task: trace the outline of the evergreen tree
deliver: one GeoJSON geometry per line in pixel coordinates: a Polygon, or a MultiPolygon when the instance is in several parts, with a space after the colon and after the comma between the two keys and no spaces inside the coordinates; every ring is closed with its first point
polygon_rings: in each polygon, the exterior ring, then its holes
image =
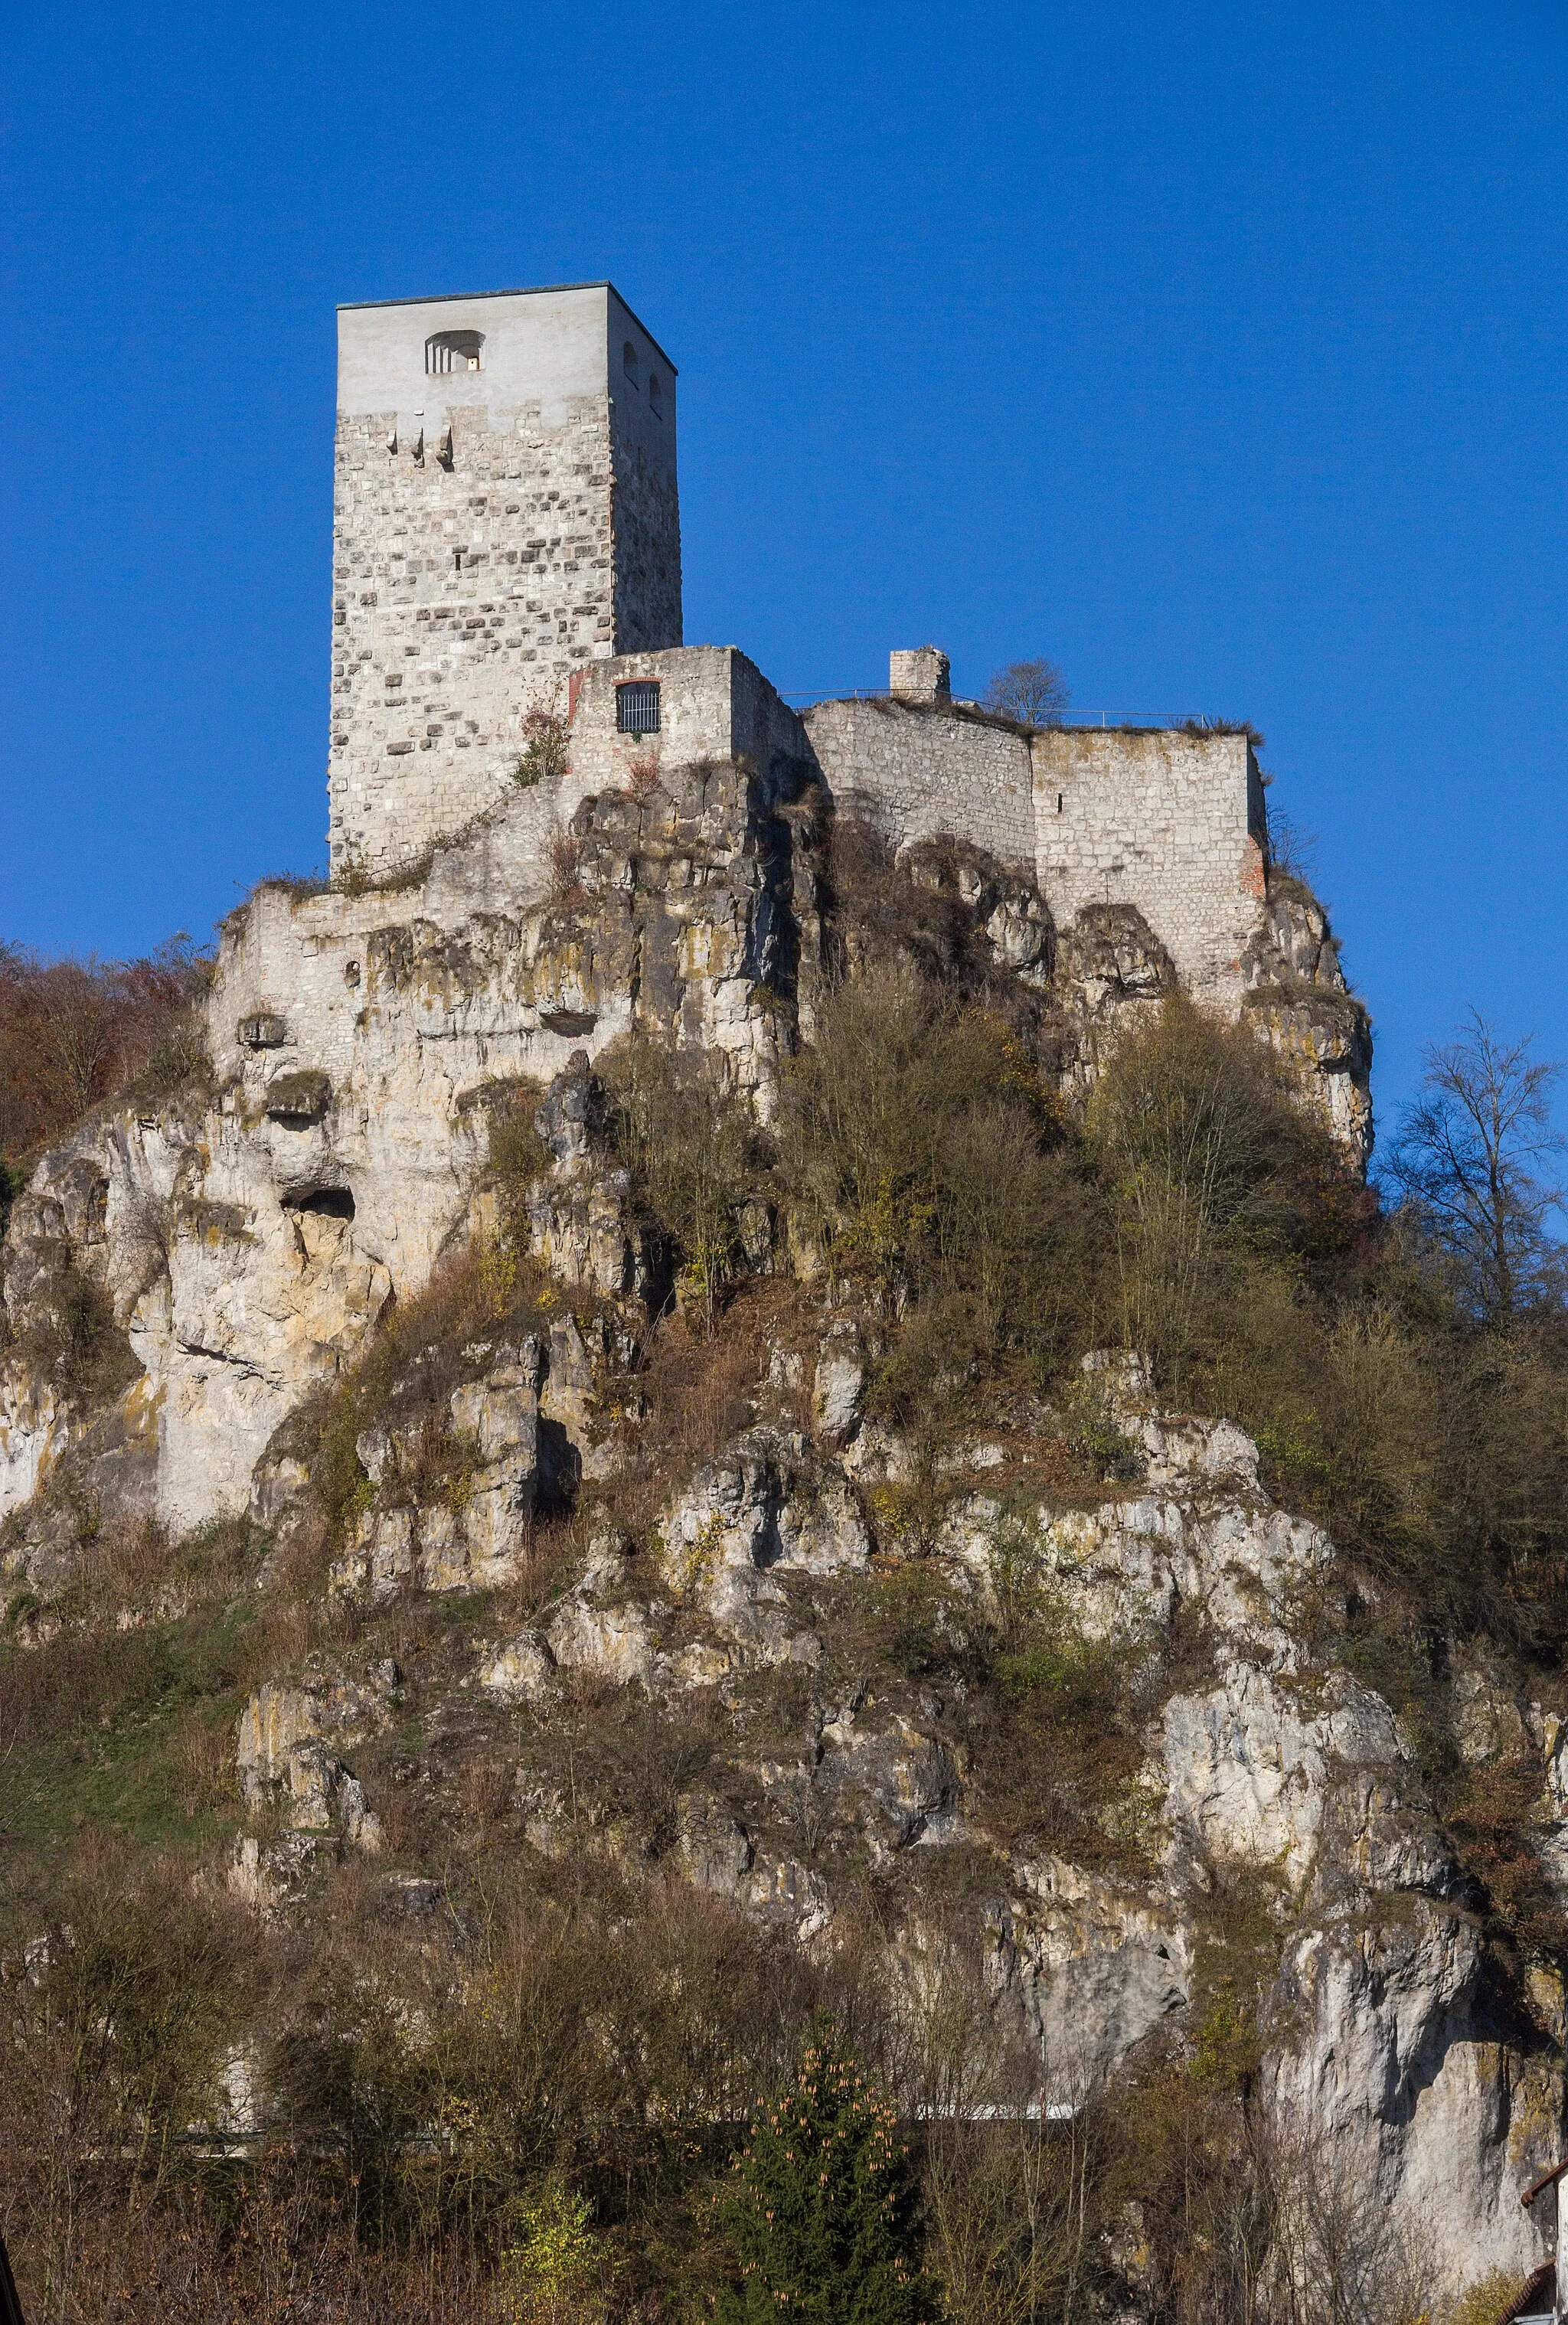
{"type": "Polygon", "coordinates": [[[805,2325],[933,2325],[939,2310],[938,2292],[919,2261],[919,2190],[892,2108],[830,2036],[816,2041],[803,2056],[793,2086],[756,2117],[747,2145],[733,2158],[724,2216],[741,2265],[739,2287],[727,2287],[719,2305],[722,2325],[762,2325],[785,2312],[805,2325]]]}

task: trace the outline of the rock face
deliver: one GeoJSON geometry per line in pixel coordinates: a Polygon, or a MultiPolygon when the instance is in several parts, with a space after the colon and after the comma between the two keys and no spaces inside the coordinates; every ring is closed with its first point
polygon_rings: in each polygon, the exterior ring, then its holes
{"type": "MultiPolygon", "coordinates": [[[[737,766],[700,766],[642,792],[585,798],[560,833],[548,875],[530,851],[519,895],[503,814],[478,840],[445,852],[419,887],[314,896],[266,886],[226,925],[207,1023],[217,1087],[209,1098],[145,1119],[97,1121],[44,1162],[15,1208],[6,1244],[5,1301],[14,1323],[24,1323],[61,1267],[102,1284],[148,1380],[159,1427],[158,1507],[177,1528],[246,1506],[255,1460],[290,1410],[354,1360],[388,1303],[419,1292],[441,1252],[464,1232],[487,1164],[490,1108],[524,1077],[549,1083],[584,1044],[597,1050],[635,1025],[716,1051],[762,1104],[794,1034],[798,990],[818,949],[810,815],[785,792],[737,766]]],[[[646,1260],[625,1231],[613,1176],[583,1169],[565,1090],[556,1099],[559,1172],[537,1195],[535,1247],[567,1280],[630,1295],[645,1287],[646,1260]]],[[[71,1433],[47,1388],[12,1366],[0,1394],[0,1487],[7,1509],[27,1499],[71,1433]]]]}
{"type": "Polygon", "coordinates": [[[230,1875],[231,1886],[264,1907],[279,1902],[290,1881],[323,1845],[343,1845],[374,1856],[383,1846],[382,1826],[367,1804],[365,1788],[339,1755],[387,1726],[399,1674],[389,1663],[363,1683],[317,1672],[300,1686],[268,1682],[251,1698],[240,1720],[236,1765],[242,1796],[252,1815],[272,1811],[282,1823],[281,1839],[264,1855],[257,1840],[242,1838],[230,1875]]]}
{"type": "Polygon", "coordinates": [[[1074,2110],[1113,2073],[1137,2044],[1192,1999],[1191,1934],[1157,1894],[1144,1895],[1053,1857],[1041,1862],[1019,1861],[1013,1893],[992,1910],[993,1976],[1004,1997],[1021,2012],[1042,2061],[1047,2107],[1074,2110]]]}
{"type": "Polygon", "coordinates": [[[1370,1088],[1371,1039],[1366,1011],[1349,991],[1323,911],[1301,883],[1276,874],[1273,876],[1259,928],[1243,959],[1248,988],[1243,1012],[1258,1027],[1342,1146],[1365,1165],[1372,1147],[1370,1088]]]}
{"type": "MultiPolygon", "coordinates": [[[[106,1117],[45,1158],[14,1209],[5,1247],[5,1308],[19,1331],[49,1308],[51,1283],[85,1276],[102,1289],[144,1376],[142,1406],[157,1418],[157,1508],[178,1529],[246,1506],[257,1459],[290,1411],[353,1362],[389,1305],[420,1292],[441,1255],[480,1219],[495,1113],[521,1085],[553,1086],[541,1128],[555,1165],[529,1197],[532,1252],[566,1283],[616,1300],[655,1297],[659,1260],[626,1213],[626,1181],[604,1157],[587,1110],[592,1056],[635,1028],[709,1052],[766,1116],[783,1061],[809,1026],[824,963],[823,839],[829,809],[806,762],[779,757],[765,776],[746,763],[637,764],[621,789],[561,796],[565,819],[542,848],[534,795],[520,792],[401,888],[311,894],[266,885],[226,924],[206,1021],[214,1085],[151,1118],[106,1117]]],[[[1090,1088],[1120,1026],[1175,987],[1172,960],[1133,904],[1087,904],[1060,931],[1033,878],[968,848],[951,875],[957,908],[998,972],[1050,998],[1062,1025],[1060,1071],[1069,1094],[1090,1088]]],[[[1243,971],[1247,1009],[1359,1162],[1369,1144],[1366,1017],[1348,993],[1321,909],[1283,880],[1258,904],[1243,971]]],[[[26,1503],[79,1429],[50,1382],[14,1357],[0,1376],[0,1512],[26,1503]]],[[[930,843],[909,858],[914,877],[940,880],[930,843]]],[[[365,1554],[396,1563],[413,1550],[391,1542],[365,1554]]]]}
{"type": "MultiPolygon", "coordinates": [[[[1275,2119],[1337,2142],[1387,2209],[1461,2275],[1535,2258],[1535,2228],[1512,2200],[1528,2166],[1554,2160],[1564,2114],[1560,1994],[1507,1985],[1390,1705],[1313,1641],[1312,1610],[1346,1602],[1335,1545],[1264,1493],[1256,1446],[1233,1424],[1162,1412],[1137,1360],[1090,1358],[1084,1388],[1109,1408],[1128,1457],[1118,1483],[1058,1491],[1061,1421],[1027,1398],[975,1442],[922,1448],[876,1416],[880,1314],[789,1268],[768,1201],[731,1224],[756,1277],[809,1322],[759,1350],[755,1379],[649,1484],[641,1376],[650,1321],[671,1303],[671,1257],[640,1209],[595,1059],[634,1032],[702,1053],[766,1122],[784,1065],[854,943],[832,917],[830,804],[799,764],[634,767],[626,786],[580,797],[542,848],[537,802],[520,796],[398,890],[262,891],[227,926],[207,1016],[212,1081],[151,1116],[105,1115],[43,1161],[14,1208],[4,1263],[11,1342],[0,1376],[4,1584],[34,1622],[64,1620],[79,1502],[155,1516],[173,1533],[243,1514],[283,1552],[304,1542],[336,1638],[438,1595],[452,1661],[394,1779],[386,1765],[408,1699],[398,1668],[281,1667],[246,1703],[234,1751],[244,1817],[227,1879],[259,1911],[292,1911],[327,1862],[378,1852],[407,1913],[432,1911],[445,1869],[398,1857],[392,1783],[425,1784],[440,1737],[467,1723],[489,1753],[519,1850],[601,1849],[631,1878],[654,1867],[812,1947],[832,1949],[867,1893],[883,1900],[890,1979],[962,1932],[997,2029],[1039,2069],[1041,2104],[1065,2112],[1164,2044],[1197,2044],[1215,2006],[1215,1959],[1246,1959],[1275,2119]],[[1022,1601],[1049,1609],[1061,1657],[1129,1704],[1115,1761],[1059,1811],[1014,1814],[965,1672],[964,1641],[1002,1636],[1022,1601]],[[460,1252],[534,1270],[543,1290],[529,1320],[422,1347],[403,1322],[460,1252]],[[115,1360],[91,1394],[47,1353],[85,1300],[115,1360]],[[341,1424],[369,1350],[392,1350],[375,1415],[341,1424]],[[891,1680],[877,1626],[930,1632],[891,1680]],[[335,1499],[322,1487],[323,1413],[334,1415],[335,1499]],[[899,1513],[923,1496],[917,1541],[899,1513]]],[[[1135,904],[1087,902],[1059,926],[1032,869],[924,840],[884,865],[896,901],[936,899],[941,942],[1019,1005],[1068,1105],[1087,1098],[1125,1029],[1178,987],[1174,959],[1135,904]]],[[[1359,1163],[1369,1144],[1367,1029],[1313,900],[1280,881],[1257,894],[1240,1006],[1359,1163]]],[[[1460,1689],[1466,1762],[1539,1761],[1541,1863],[1568,1881],[1568,1751],[1556,1721],[1512,1703],[1478,1666],[1460,1689]]],[[[1037,1791],[1056,1782],[1049,1730],[1025,1730],[1037,1791]]]]}
{"type": "MultiPolygon", "coordinates": [[[[1140,1764],[1100,1807],[1101,1843],[1088,1857],[997,1823],[972,1770],[979,1748],[960,1691],[849,1678],[834,1629],[847,1604],[897,1566],[877,1495],[857,1481],[858,1346],[840,1316],[825,1329],[815,1375],[778,1351],[750,1423],[688,1475],[638,1547],[614,1528],[600,1532],[530,1626],[479,1644],[469,1672],[473,1693],[512,1728],[527,1841],[550,1856],[587,1840],[636,1868],[653,1859],[747,1914],[830,1947],[867,1866],[902,1897],[894,1955],[929,1952],[921,1866],[963,1852],[975,1961],[997,2019],[1038,2065],[1041,2105],[1068,2115],[1157,2043],[1199,2040],[1213,2008],[1215,1962],[1249,1963],[1263,2055],[1261,2091],[1282,2143],[1310,2141],[1455,2283],[1537,2260],[1538,2232],[1517,2192],[1560,2144],[1565,2109],[1561,1984],[1545,1971],[1504,1975],[1390,1706],[1349,1670],[1314,1655],[1300,1608],[1332,1607],[1347,1581],[1322,1531],[1275,1507],[1259,1485],[1257,1447],[1232,1424],[1161,1412],[1136,1360],[1091,1358],[1087,1365],[1142,1473],[1085,1504],[1030,1487],[1028,1441],[954,1448],[923,1580],[961,1626],[968,1607],[993,1626],[1028,1591],[1055,1610],[1056,1635],[1103,1663],[1145,1673],[1140,1764]],[[739,1724],[640,1839],[593,1791],[590,1753],[574,1761],[570,1806],[551,1757],[555,1729],[618,1695],[677,1723],[693,1704],[728,1706],[739,1724]],[[786,1676],[811,1708],[791,1749],[756,1748],[741,1712],[751,1690],[786,1676]],[[777,1416],[777,1399],[814,1379],[814,1435],[777,1416]],[[1006,1495],[975,1484],[1000,1452],[1012,1479],[1006,1495]]],[[[282,1820],[281,1840],[243,1842],[232,1882],[266,1911],[284,1910],[320,1849],[374,1851],[383,1843],[376,1797],[350,1761],[394,1718],[400,1674],[385,1667],[355,1680],[320,1668],[261,1688],[240,1721],[237,1762],[246,1802],[282,1820]]],[[[1511,1702],[1478,1674],[1459,1690],[1462,1736],[1480,1764],[1526,1746],[1539,1762],[1545,1864],[1561,1824],[1561,1730],[1554,1720],[1533,1736],[1511,1702]]],[[[481,1459],[523,1468],[543,1359],[537,1349],[504,1355],[463,1394],[481,1459]]],[[[394,1429],[366,1463],[390,1487],[400,1455],[394,1429]]],[[[911,1452],[883,1434],[878,1466],[907,1477],[911,1452]]],[[[408,1542],[427,1540],[428,1512],[405,1499],[408,1542]]]]}
{"type": "Polygon", "coordinates": [[[798,1436],[760,1428],[749,1432],[700,1472],[659,1523],[658,1554],[662,1576],[674,1598],[695,1606],[740,1653],[768,1661],[815,1658],[815,1641],[790,1634],[784,1593],[775,1576],[791,1572],[823,1576],[865,1569],[871,1541],[858,1502],[843,1475],[818,1459],[798,1436]]]}

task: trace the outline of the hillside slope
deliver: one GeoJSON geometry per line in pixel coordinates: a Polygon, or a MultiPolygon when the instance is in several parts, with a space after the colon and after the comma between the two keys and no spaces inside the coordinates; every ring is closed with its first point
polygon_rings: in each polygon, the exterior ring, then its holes
{"type": "Polygon", "coordinates": [[[1519,2190],[1560,2152],[1568,1777],[1559,1765],[1562,1358],[1550,1334],[1483,1335],[1453,1311],[1365,1192],[1367,1032],[1318,906],[1276,875],[1234,1030],[1193,1012],[1135,912],[1094,907],[1058,931],[1029,880],[955,843],[889,857],[872,835],[734,766],[585,801],[561,838],[551,893],[519,903],[492,832],[393,892],[262,893],[228,924],[205,1024],[210,1069],[152,1113],[106,1107],[38,1163],[7,1227],[3,1399],[7,1990],[32,2095],[8,2237],[55,2251],[60,2155],[97,2191],[72,2218],[80,2269],[108,2265],[119,2157],[221,2273],[237,2264],[182,2152],[253,2159],[285,2142],[314,2207],[375,2181],[377,2224],[347,2235],[355,2268],[437,2242],[493,2289],[521,2195],[559,2172],[589,2192],[619,2256],[611,2302],[699,2305],[728,2265],[705,2204],[735,2130],[824,2008],[895,2093],[922,2154],[930,2254],[954,2313],[1164,2315],[1312,2306],[1330,2250],[1372,2304],[1430,2303],[1541,2256],[1519,2190]],[[115,2022],[89,2091],[64,2029],[98,2024],[115,2022]]]}

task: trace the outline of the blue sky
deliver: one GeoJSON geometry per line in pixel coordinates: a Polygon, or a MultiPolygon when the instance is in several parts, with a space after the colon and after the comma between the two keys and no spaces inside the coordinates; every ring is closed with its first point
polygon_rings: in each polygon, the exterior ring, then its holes
{"type": "Polygon", "coordinates": [[[680,365],[687,638],[742,644],[787,690],[884,683],[888,646],[936,640],[968,692],[1003,660],[1043,651],[1064,664],[1080,707],[1248,716],[1266,731],[1275,802],[1319,836],[1316,872],[1378,1028],[1380,1107],[1409,1090],[1420,1051],[1472,1003],[1568,1057],[1564,845],[1568,12],[1560,5],[1194,5],[664,7],[92,6],[9,19],[0,121],[10,422],[5,473],[0,932],[47,950],[137,951],[180,926],[201,934],[261,872],[318,864],[323,850],[335,301],[610,276],[680,365]]]}

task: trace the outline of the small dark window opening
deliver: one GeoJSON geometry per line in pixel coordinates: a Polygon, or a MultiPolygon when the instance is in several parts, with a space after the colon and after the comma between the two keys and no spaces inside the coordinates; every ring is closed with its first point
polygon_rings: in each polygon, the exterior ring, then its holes
{"type": "Polygon", "coordinates": [[[460,549],[454,550],[455,570],[460,573],[462,566],[464,551],[460,549]]]}
{"type": "Polygon", "coordinates": [[[656,681],[637,681],[619,684],[617,688],[617,728],[619,733],[636,735],[657,733],[660,729],[660,683],[656,681]]]}
{"type": "Polygon", "coordinates": [[[458,372],[480,370],[483,334],[471,330],[451,330],[432,335],[425,341],[426,375],[443,375],[458,372]]]}
{"type": "Polygon", "coordinates": [[[626,376],[636,385],[638,380],[638,366],[636,347],[631,341],[624,342],[623,359],[626,376]]]}
{"type": "Polygon", "coordinates": [[[656,416],[662,416],[663,405],[663,395],[662,384],[657,373],[650,373],[648,386],[649,400],[651,407],[656,416]]]}

